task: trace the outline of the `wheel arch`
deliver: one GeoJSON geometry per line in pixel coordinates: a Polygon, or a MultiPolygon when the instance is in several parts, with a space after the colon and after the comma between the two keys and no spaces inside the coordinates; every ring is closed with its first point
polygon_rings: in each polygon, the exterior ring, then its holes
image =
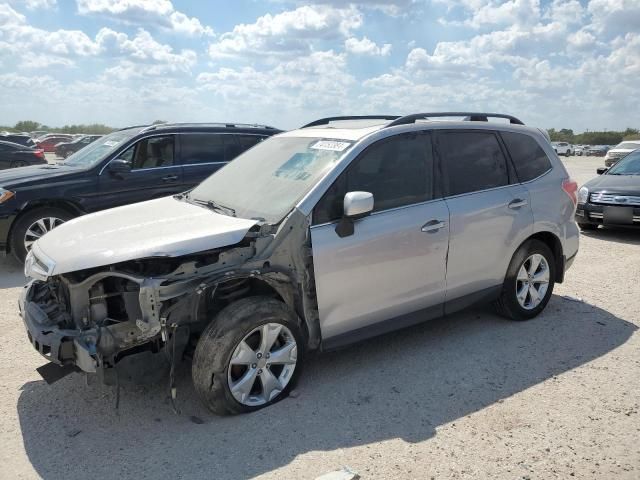
{"type": "Polygon", "coordinates": [[[81,209],[79,205],[72,201],[61,199],[40,199],[35,201],[26,203],[12,222],[7,235],[6,249],[7,253],[11,253],[11,241],[13,237],[13,233],[18,220],[28,213],[39,208],[59,208],[75,216],[84,215],[85,211],[81,209]]]}
{"type": "Polygon", "coordinates": [[[530,240],[537,240],[543,243],[549,247],[553,253],[556,273],[555,283],[562,283],[564,279],[564,262],[565,262],[562,244],[558,236],[552,232],[548,231],[539,231],[530,236],[519,245],[517,250],[525,243],[530,240]]]}

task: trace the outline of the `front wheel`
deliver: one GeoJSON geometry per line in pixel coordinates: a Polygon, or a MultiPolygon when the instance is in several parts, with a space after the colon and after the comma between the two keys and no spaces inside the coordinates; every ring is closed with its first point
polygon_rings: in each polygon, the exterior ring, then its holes
{"type": "Polygon", "coordinates": [[[196,392],[207,407],[216,414],[223,415],[245,413],[263,408],[286,397],[300,375],[304,350],[304,344],[299,322],[294,312],[282,302],[272,298],[259,296],[244,298],[224,308],[205,329],[198,342],[193,359],[192,376],[196,392]]]}
{"type": "Polygon", "coordinates": [[[13,227],[11,238],[11,249],[13,254],[19,262],[23,263],[34,242],[50,231],[73,217],[69,212],[58,208],[49,207],[43,208],[36,208],[19,217],[13,227]]]}
{"type": "Polygon", "coordinates": [[[547,245],[537,240],[529,240],[520,247],[513,257],[509,266],[500,298],[496,302],[497,309],[500,314],[510,319],[520,321],[533,318],[543,311],[552,295],[556,274],[555,260],[553,254],[547,245]]]}

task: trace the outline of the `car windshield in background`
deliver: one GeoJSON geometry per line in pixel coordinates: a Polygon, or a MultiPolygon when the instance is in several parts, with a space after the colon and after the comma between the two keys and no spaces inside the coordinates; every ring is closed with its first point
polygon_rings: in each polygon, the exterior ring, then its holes
{"type": "Polygon", "coordinates": [[[65,165],[84,168],[91,168],[117,149],[121,147],[123,143],[127,141],[140,132],[141,128],[134,128],[112,133],[93,142],[86,147],[68,157],[63,163],[65,165]]]}
{"type": "Polygon", "coordinates": [[[624,142],[613,148],[618,149],[635,149],[633,150],[640,148],[640,143],[630,142],[624,142]]]}
{"type": "Polygon", "coordinates": [[[349,141],[315,138],[274,137],[259,144],[238,157],[216,173],[205,180],[189,194],[191,201],[210,202],[235,213],[237,217],[260,219],[270,223],[278,223],[354,143],[349,141]]]}
{"type": "Polygon", "coordinates": [[[640,149],[630,153],[610,169],[607,173],[611,175],[640,175],[640,149]]]}

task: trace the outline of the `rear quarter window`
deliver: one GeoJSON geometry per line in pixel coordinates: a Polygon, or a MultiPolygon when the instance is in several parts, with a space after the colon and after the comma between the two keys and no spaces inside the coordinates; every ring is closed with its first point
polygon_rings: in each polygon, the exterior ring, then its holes
{"type": "Polygon", "coordinates": [[[534,138],[528,135],[511,132],[501,132],[501,135],[512,159],[519,181],[524,182],[537,178],[546,172],[551,169],[551,162],[542,148],[534,138]]]}

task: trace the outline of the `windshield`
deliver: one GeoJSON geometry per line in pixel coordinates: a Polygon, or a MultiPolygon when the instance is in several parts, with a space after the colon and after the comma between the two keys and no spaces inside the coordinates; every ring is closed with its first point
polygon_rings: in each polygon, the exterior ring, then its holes
{"type": "Polygon", "coordinates": [[[612,167],[607,173],[611,175],[640,175],[640,149],[630,153],[612,167]]]}
{"type": "Polygon", "coordinates": [[[314,138],[284,137],[273,137],[259,144],[244,153],[204,181],[190,193],[189,198],[195,201],[212,202],[235,213],[238,217],[260,219],[270,223],[278,223],[354,143],[349,141],[314,138]]]}
{"type": "Polygon", "coordinates": [[[623,142],[614,147],[616,149],[632,149],[634,150],[640,148],[640,141],[639,143],[629,142],[623,142]]]}
{"type": "Polygon", "coordinates": [[[90,168],[97,164],[107,156],[122,146],[123,143],[133,137],[140,132],[141,128],[132,128],[107,135],[91,143],[86,147],[69,156],[62,164],[77,167],[90,168]]]}

